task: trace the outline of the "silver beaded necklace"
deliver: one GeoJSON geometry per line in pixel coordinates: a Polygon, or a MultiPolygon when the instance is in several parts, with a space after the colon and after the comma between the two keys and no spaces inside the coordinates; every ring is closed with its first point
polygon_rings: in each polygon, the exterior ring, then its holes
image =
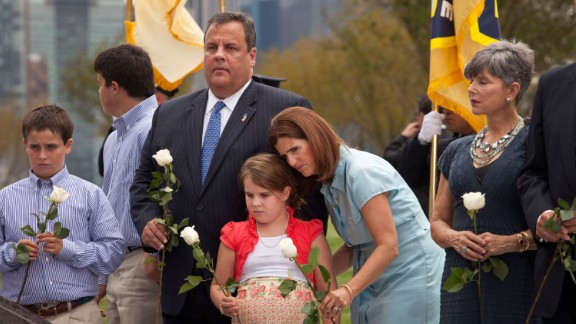
{"type": "Polygon", "coordinates": [[[484,127],[475,137],[470,147],[470,155],[476,165],[486,165],[498,154],[507,148],[510,143],[518,133],[524,127],[524,120],[518,115],[519,120],[516,126],[509,131],[494,143],[483,142],[488,127],[484,127]],[[478,154],[476,151],[478,148],[478,154]]]}
{"type": "Polygon", "coordinates": [[[267,247],[268,248],[273,248],[275,247],[281,242],[285,235],[289,222],[289,217],[288,220],[284,229],[280,237],[276,243],[272,245],[267,245],[264,241],[263,237],[260,235],[258,227],[258,223],[256,221],[256,228],[259,239],[263,246],[267,247]]]}

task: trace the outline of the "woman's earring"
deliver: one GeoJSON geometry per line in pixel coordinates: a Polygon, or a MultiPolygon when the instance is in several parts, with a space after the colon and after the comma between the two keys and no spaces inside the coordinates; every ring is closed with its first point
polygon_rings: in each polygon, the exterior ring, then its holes
{"type": "Polygon", "coordinates": [[[510,96],[509,98],[508,96],[505,101],[507,102],[505,103],[509,103],[511,100],[510,96]]]}

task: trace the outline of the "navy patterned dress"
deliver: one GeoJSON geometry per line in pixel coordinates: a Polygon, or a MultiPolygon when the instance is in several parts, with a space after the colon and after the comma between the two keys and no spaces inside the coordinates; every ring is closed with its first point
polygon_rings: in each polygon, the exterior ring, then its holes
{"type": "MultiPolygon", "coordinates": [[[[508,235],[529,229],[524,217],[516,182],[520,171],[526,159],[526,149],[525,140],[529,127],[523,127],[499,158],[491,163],[482,180],[478,180],[469,151],[474,135],[458,139],[449,145],[439,160],[439,168],[448,182],[454,201],[454,221],[453,228],[458,231],[474,231],[473,224],[463,204],[462,195],[469,192],[480,192],[485,194],[486,206],[477,212],[477,225],[478,233],[489,232],[496,234],[508,235]]],[[[477,286],[476,282],[467,283],[463,289],[455,293],[441,291],[441,323],[465,323],[469,324],[480,323],[505,323],[509,324],[524,323],[534,298],[533,267],[534,252],[520,253],[508,253],[496,257],[505,262],[509,269],[509,274],[502,283],[493,273],[481,272],[482,308],[482,321],[480,314],[477,286]]],[[[450,247],[447,251],[442,283],[448,278],[452,267],[466,267],[473,270],[475,266],[450,247]]]]}

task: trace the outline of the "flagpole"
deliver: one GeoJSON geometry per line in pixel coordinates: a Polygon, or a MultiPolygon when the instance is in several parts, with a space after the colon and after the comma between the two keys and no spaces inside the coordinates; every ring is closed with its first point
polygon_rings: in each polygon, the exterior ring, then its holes
{"type": "MultiPolygon", "coordinates": [[[[438,136],[434,135],[431,142],[430,161],[430,173],[429,196],[429,201],[428,215],[429,219],[434,210],[435,199],[437,190],[436,186],[437,182],[437,152],[438,136]]],[[[431,110],[438,112],[438,107],[434,102],[431,110]]]]}
{"type": "Polygon", "coordinates": [[[132,21],[132,17],[133,5],[132,0],[127,0],[126,9],[126,16],[125,16],[127,21],[132,21]]]}
{"type": "Polygon", "coordinates": [[[225,0],[219,0],[220,6],[220,12],[224,12],[226,9],[226,5],[225,0]]]}

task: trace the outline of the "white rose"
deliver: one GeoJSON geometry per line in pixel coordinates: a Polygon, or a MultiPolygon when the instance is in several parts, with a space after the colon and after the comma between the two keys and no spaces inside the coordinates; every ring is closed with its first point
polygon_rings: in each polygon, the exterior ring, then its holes
{"type": "Polygon", "coordinates": [[[182,237],[188,245],[192,246],[193,245],[200,242],[199,234],[194,230],[194,226],[188,226],[183,229],[180,234],[180,237],[182,237]]]}
{"type": "Polygon", "coordinates": [[[485,205],[485,198],[483,193],[477,192],[470,192],[472,193],[467,193],[462,196],[464,205],[465,206],[467,210],[471,211],[472,210],[478,210],[484,207],[485,205]]]}
{"type": "Polygon", "coordinates": [[[50,195],[49,200],[54,203],[59,204],[60,204],[66,200],[69,196],[69,194],[62,188],[55,186],[53,186],[53,190],[50,195]]]}
{"type": "Polygon", "coordinates": [[[292,239],[290,238],[285,238],[280,241],[279,245],[281,249],[282,253],[285,258],[295,258],[297,255],[297,249],[293,243],[292,239]]]}
{"type": "Polygon", "coordinates": [[[168,149],[164,149],[157,151],[155,155],[152,156],[160,166],[164,166],[169,164],[172,163],[173,159],[168,149]]]}

